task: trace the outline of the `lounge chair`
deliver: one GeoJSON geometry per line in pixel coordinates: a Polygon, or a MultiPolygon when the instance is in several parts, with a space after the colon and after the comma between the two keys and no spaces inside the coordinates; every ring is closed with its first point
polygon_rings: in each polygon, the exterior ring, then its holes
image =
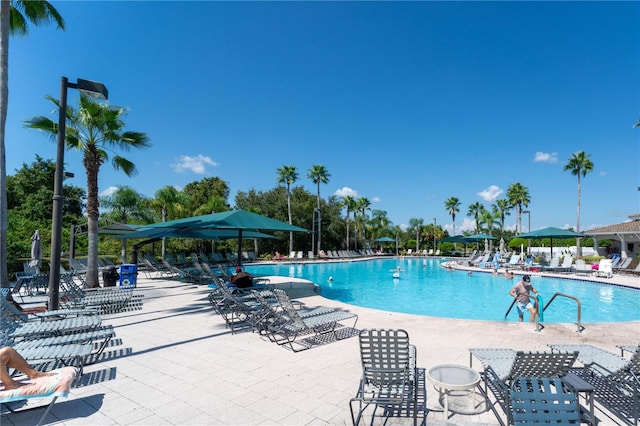
{"type": "Polygon", "coordinates": [[[587,265],[584,259],[576,259],[575,263],[573,267],[573,272],[576,274],[582,274],[591,275],[593,272],[591,265],[587,265]]]}
{"type": "Polygon", "coordinates": [[[542,267],[542,270],[547,272],[552,271],[556,271],[559,267],[560,258],[558,257],[553,257],[548,265],[542,267]]]}
{"type": "MultiPolygon", "coordinates": [[[[283,305],[281,303],[282,317],[286,321],[274,325],[269,328],[269,333],[272,337],[274,341],[280,345],[288,345],[291,350],[295,352],[302,350],[309,349],[313,343],[319,341],[320,337],[329,334],[336,340],[341,340],[343,337],[335,331],[343,326],[338,322],[350,319],[355,319],[352,328],[355,328],[358,319],[358,315],[345,311],[335,311],[324,314],[307,317],[301,317],[298,311],[287,304],[283,305]],[[302,343],[295,341],[299,336],[314,333],[313,339],[306,339],[302,343]],[[297,347],[294,347],[294,343],[297,343],[297,347]]],[[[283,290],[277,289],[273,289],[274,295],[283,290]]],[[[345,337],[350,337],[349,333],[345,337]]]]}
{"type": "Polygon", "coordinates": [[[622,272],[627,271],[633,259],[628,257],[620,261],[618,265],[616,267],[615,264],[612,268],[614,273],[615,272],[622,272]]]}
{"type": "Polygon", "coordinates": [[[613,275],[612,260],[610,259],[601,259],[599,262],[598,266],[598,270],[594,271],[597,277],[603,276],[607,278],[611,278],[613,275]]]}
{"type": "Polygon", "coordinates": [[[513,254],[509,259],[509,261],[504,265],[506,269],[519,268],[520,256],[519,254],[513,254]]]}
{"type": "Polygon", "coordinates": [[[513,411],[511,407],[509,398],[510,389],[516,379],[523,377],[528,378],[561,378],[567,374],[577,358],[579,352],[526,352],[509,349],[477,348],[470,348],[470,365],[474,356],[478,359],[484,367],[481,377],[484,383],[484,389],[481,389],[491,409],[501,425],[513,424],[513,411]],[[496,404],[500,406],[506,415],[506,424],[496,409],[496,404]],[[491,402],[489,390],[496,401],[491,402]]]}
{"type": "Polygon", "coordinates": [[[637,425],[639,421],[640,409],[640,344],[636,348],[629,360],[623,357],[588,344],[554,344],[549,346],[554,350],[562,351],[567,350],[575,350],[579,352],[578,359],[585,367],[572,368],[570,372],[594,387],[593,396],[596,402],[617,417],[617,421],[621,420],[625,423],[632,425],[637,425]]]}
{"type": "MultiPolygon", "coordinates": [[[[70,389],[75,381],[78,370],[73,367],[65,367],[60,369],[52,371],[52,375],[42,377],[31,380],[25,377],[20,377],[14,380],[21,381],[24,385],[12,390],[6,390],[0,384],[0,404],[6,407],[12,412],[18,411],[13,408],[14,403],[30,399],[37,399],[52,398],[36,425],[41,425],[44,421],[58,397],[67,397],[70,389]]],[[[29,409],[37,407],[29,407],[29,409]]]]}
{"type": "Polygon", "coordinates": [[[405,330],[397,329],[364,329],[359,334],[360,351],[362,368],[362,373],[358,389],[354,398],[350,400],[350,408],[353,424],[358,425],[369,405],[374,407],[371,420],[372,425],[378,407],[383,409],[382,414],[385,418],[404,415],[412,417],[415,426],[419,410],[425,412],[426,389],[424,383],[425,369],[416,367],[416,347],[410,344],[408,334],[405,330]]]}
{"type": "Polygon", "coordinates": [[[509,400],[513,425],[548,424],[559,424],[564,425],[581,423],[581,413],[577,395],[565,386],[559,378],[520,378],[515,379],[511,387],[509,400]]]}

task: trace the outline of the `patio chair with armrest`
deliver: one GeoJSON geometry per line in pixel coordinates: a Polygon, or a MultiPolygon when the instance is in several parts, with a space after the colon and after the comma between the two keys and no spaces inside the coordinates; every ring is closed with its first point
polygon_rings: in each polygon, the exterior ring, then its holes
{"type": "MultiPolygon", "coordinates": [[[[640,343],[635,349],[629,359],[599,348],[586,344],[551,344],[551,349],[559,351],[574,350],[579,352],[578,359],[584,366],[572,368],[571,373],[580,378],[594,387],[594,399],[609,412],[617,417],[616,421],[622,420],[625,424],[638,425],[640,412],[640,343]]],[[[624,347],[629,350],[628,346],[624,347]]]]}
{"type": "MultiPolygon", "coordinates": [[[[336,340],[340,340],[343,338],[335,331],[343,326],[340,321],[355,319],[351,329],[354,329],[358,319],[357,315],[346,311],[338,310],[326,313],[303,318],[298,311],[293,305],[285,304],[280,304],[282,318],[286,320],[269,328],[269,332],[275,342],[281,345],[288,345],[292,351],[297,352],[311,347],[309,343],[314,340],[318,340],[321,336],[330,335],[336,340]],[[296,342],[297,337],[313,333],[314,337],[303,344],[296,342]],[[302,348],[294,347],[294,343],[297,343],[302,348]]],[[[274,289],[273,291],[276,296],[281,289],[274,289]]],[[[352,336],[347,333],[346,337],[352,336]]]]}
{"type": "Polygon", "coordinates": [[[354,426],[359,424],[369,406],[373,406],[371,417],[372,425],[378,408],[382,408],[382,416],[386,418],[393,416],[410,416],[413,420],[413,425],[417,423],[418,411],[426,412],[426,399],[425,372],[423,368],[417,368],[416,360],[417,356],[415,346],[410,344],[408,333],[401,329],[365,329],[359,332],[359,341],[362,373],[358,389],[355,396],[349,402],[352,419],[354,426]]]}
{"type": "Polygon", "coordinates": [[[510,402],[510,390],[514,380],[521,377],[528,378],[561,378],[567,374],[577,358],[578,352],[531,352],[517,351],[510,349],[470,348],[470,363],[473,356],[480,361],[484,368],[480,375],[485,386],[480,389],[486,398],[488,406],[493,412],[501,425],[513,424],[513,412],[510,402]],[[506,415],[506,423],[502,418],[496,408],[498,404],[506,415]],[[490,394],[494,397],[495,401],[491,401],[490,394]]]}

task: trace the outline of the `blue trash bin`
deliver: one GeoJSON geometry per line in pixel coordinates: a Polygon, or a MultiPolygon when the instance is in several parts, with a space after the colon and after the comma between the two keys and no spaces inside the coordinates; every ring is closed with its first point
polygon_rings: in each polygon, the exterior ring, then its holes
{"type": "Polygon", "coordinates": [[[135,288],[137,283],[137,271],[138,265],[134,264],[122,264],[120,267],[120,277],[119,286],[122,288],[135,288]]]}

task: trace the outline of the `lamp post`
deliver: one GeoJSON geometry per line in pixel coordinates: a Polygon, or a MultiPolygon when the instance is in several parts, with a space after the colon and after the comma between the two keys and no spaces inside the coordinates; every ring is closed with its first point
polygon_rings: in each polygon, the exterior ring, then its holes
{"type": "Polygon", "coordinates": [[[54,180],[54,189],[52,215],[52,228],[50,269],[48,289],[49,295],[48,310],[56,310],[59,306],[59,290],[61,255],[62,224],[63,212],[63,192],[65,137],[66,127],[67,94],[68,88],[78,89],[82,94],[104,99],[108,99],[108,89],[102,84],[86,80],[78,79],[76,83],[69,83],[67,77],[61,77],[57,138],[57,149],[56,166],[54,180]]]}
{"type": "Polygon", "coordinates": [[[436,218],[433,218],[434,226],[434,234],[433,239],[434,243],[433,248],[435,254],[436,248],[436,218]]]}
{"type": "MultiPolygon", "coordinates": [[[[532,232],[531,231],[530,226],[530,210],[524,210],[523,209],[522,214],[527,214],[528,218],[528,233],[532,232]]],[[[528,248],[527,253],[530,254],[530,249],[531,239],[528,239],[528,248]]]]}

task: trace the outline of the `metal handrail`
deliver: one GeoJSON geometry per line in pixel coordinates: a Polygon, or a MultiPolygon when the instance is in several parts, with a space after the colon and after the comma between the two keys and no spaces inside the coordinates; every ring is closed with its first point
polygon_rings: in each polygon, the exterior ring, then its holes
{"type": "Polygon", "coordinates": [[[582,332],[585,328],[581,323],[581,302],[577,297],[569,295],[562,293],[555,293],[543,309],[543,313],[554,300],[558,296],[565,297],[574,300],[577,304],[577,331],[578,333],[582,332]]]}
{"type": "MultiPolygon", "coordinates": [[[[535,315],[536,331],[541,331],[544,327],[540,322],[539,300],[537,296],[528,295],[529,298],[534,300],[534,306],[536,313],[535,315]]],[[[505,314],[505,320],[515,304],[517,300],[517,297],[515,297],[510,306],[505,314]]]]}

